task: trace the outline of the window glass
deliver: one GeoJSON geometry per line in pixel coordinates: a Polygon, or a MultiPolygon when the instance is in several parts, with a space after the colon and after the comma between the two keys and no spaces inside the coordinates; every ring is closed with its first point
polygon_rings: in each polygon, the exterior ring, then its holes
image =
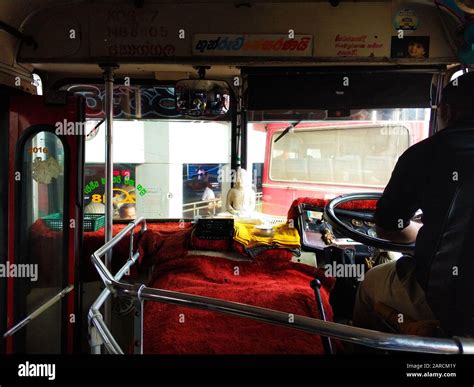
{"type": "MultiPolygon", "coordinates": [[[[63,145],[57,136],[53,133],[43,131],[32,136],[26,142],[22,153],[21,190],[22,194],[20,211],[21,217],[20,234],[28,238],[28,242],[20,245],[19,257],[25,277],[17,280],[25,282],[21,289],[26,289],[26,299],[24,294],[17,294],[17,312],[24,318],[63,289],[63,274],[66,264],[63,234],[64,192],[65,188],[64,184],[65,158],[63,145]]],[[[26,353],[61,353],[61,324],[62,320],[61,303],[56,303],[26,326],[20,336],[26,337],[26,353]]]]}
{"type": "Polygon", "coordinates": [[[257,210],[270,215],[285,216],[294,199],[305,196],[329,199],[341,194],[362,191],[382,191],[389,180],[393,169],[400,155],[410,146],[428,136],[430,113],[430,109],[385,109],[332,112],[321,111],[312,112],[251,112],[250,118],[260,117],[264,120],[250,122],[248,126],[248,149],[247,158],[257,196],[257,210]],[[274,117],[274,119],[265,121],[265,117],[274,117]]]}
{"type": "Polygon", "coordinates": [[[336,126],[329,129],[315,127],[296,130],[283,137],[275,143],[276,138],[283,132],[278,131],[273,134],[271,144],[270,179],[274,181],[297,181],[315,183],[350,184],[357,185],[383,186],[387,183],[394,165],[399,156],[409,146],[409,128],[402,126],[365,126],[354,128],[343,128],[336,126]]]}
{"type": "Polygon", "coordinates": [[[213,215],[222,211],[222,180],[221,175],[223,170],[227,164],[202,164],[188,163],[183,165],[183,216],[187,218],[192,218],[199,215],[213,215]]]}
{"type": "MultiPolygon", "coordinates": [[[[230,124],[226,122],[167,121],[151,120],[115,120],[114,125],[114,187],[113,194],[114,220],[130,220],[142,215],[149,219],[170,218],[180,219],[220,212],[222,207],[221,197],[225,197],[231,183],[220,181],[223,169],[230,168],[231,138],[230,124]]],[[[87,122],[85,181],[84,195],[86,213],[105,213],[105,126],[101,125],[98,129],[94,130],[99,121],[93,120],[87,122]]]]}

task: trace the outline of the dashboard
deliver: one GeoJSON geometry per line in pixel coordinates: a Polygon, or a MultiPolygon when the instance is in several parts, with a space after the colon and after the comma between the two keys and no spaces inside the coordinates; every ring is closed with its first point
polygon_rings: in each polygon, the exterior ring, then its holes
{"type": "MultiPolygon", "coordinates": [[[[345,249],[354,249],[357,256],[369,256],[373,254],[376,249],[370,246],[364,245],[349,238],[335,230],[324,220],[323,209],[324,208],[302,203],[299,209],[298,227],[300,232],[302,248],[305,251],[312,251],[318,254],[330,246],[345,249]]],[[[340,219],[352,228],[369,236],[376,236],[375,225],[372,221],[373,213],[367,210],[362,211],[346,210],[336,210],[340,219]]]]}
{"type": "MultiPolygon", "coordinates": [[[[334,236],[336,241],[340,239],[345,241],[354,243],[355,245],[360,243],[347,238],[343,235],[332,229],[330,225],[324,220],[323,208],[306,204],[303,203],[300,208],[300,221],[303,233],[311,234],[324,232],[326,229],[330,229],[334,236]]],[[[376,236],[375,225],[372,220],[374,211],[368,213],[368,210],[361,211],[336,209],[339,219],[350,227],[369,236],[376,236]]],[[[315,246],[309,245],[308,247],[317,247],[315,246]]]]}

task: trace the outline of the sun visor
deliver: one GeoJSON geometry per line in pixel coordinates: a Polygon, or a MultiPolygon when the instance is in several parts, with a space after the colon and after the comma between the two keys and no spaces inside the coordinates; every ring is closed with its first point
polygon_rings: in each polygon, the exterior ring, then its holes
{"type": "Polygon", "coordinates": [[[246,70],[247,85],[245,103],[248,110],[279,110],[292,109],[311,110],[322,109],[327,110],[350,109],[415,108],[429,108],[434,94],[432,87],[433,75],[437,72],[382,71],[372,70],[360,71],[314,72],[278,72],[273,69],[250,69],[246,70]]]}

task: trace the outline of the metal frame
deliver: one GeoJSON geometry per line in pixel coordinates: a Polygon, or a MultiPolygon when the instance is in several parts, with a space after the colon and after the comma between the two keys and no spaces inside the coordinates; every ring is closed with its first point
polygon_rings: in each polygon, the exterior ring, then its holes
{"type": "MultiPolygon", "coordinates": [[[[99,312],[100,307],[111,294],[129,297],[140,302],[147,301],[155,301],[198,309],[224,313],[283,326],[374,348],[385,350],[440,354],[474,354],[474,339],[457,337],[449,338],[430,338],[411,335],[391,334],[316,319],[298,315],[294,315],[294,319],[289,319],[289,313],[233,302],[218,299],[147,287],[142,284],[131,285],[120,281],[121,277],[138,258],[138,253],[135,253],[114,277],[100,259],[110,250],[130,231],[132,235],[136,226],[142,223],[142,231],[146,230],[146,221],[142,216],[128,225],[106,244],[93,253],[91,257],[94,265],[106,287],[89,311],[89,329],[91,334],[90,341],[92,353],[100,353],[100,347],[102,343],[110,354],[123,354],[122,350],[115,340],[99,312]]],[[[143,335],[142,325],[139,332],[143,335]]]]}
{"type": "MultiPolygon", "coordinates": [[[[92,305],[89,310],[88,316],[89,328],[89,340],[92,354],[101,354],[101,345],[104,345],[108,352],[112,354],[123,354],[122,350],[110,332],[100,310],[113,292],[111,288],[106,287],[92,305]]],[[[114,277],[114,280],[119,281],[125,274],[129,272],[130,267],[138,260],[139,252],[133,252],[134,234],[135,227],[141,223],[142,225],[141,232],[146,231],[146,222],[144,218],[139,218],[128,225],[105,245],[109,245],[108,250],[112,249],[115,244],[119,242],[130,230],[130,242],[129,257],[127,261],[114,277]]],[[[95,257],[100,249],[91,256],[95,257]]],[[[105,255],[104,251],[101,256],[105,255]]]]}

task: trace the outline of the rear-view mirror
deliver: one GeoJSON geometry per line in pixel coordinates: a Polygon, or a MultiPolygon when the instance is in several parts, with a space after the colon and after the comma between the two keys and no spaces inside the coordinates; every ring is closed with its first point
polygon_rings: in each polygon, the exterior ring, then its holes
{"type": "Polygon", "coordinates": [[[178,112],[184,115],[196,117],[212,117],[225,115],[229,111],[230,105],[230,88],[226,81],[206,80],[180,80],[175,84],[176,104],[176,108],[178,112]]]}

